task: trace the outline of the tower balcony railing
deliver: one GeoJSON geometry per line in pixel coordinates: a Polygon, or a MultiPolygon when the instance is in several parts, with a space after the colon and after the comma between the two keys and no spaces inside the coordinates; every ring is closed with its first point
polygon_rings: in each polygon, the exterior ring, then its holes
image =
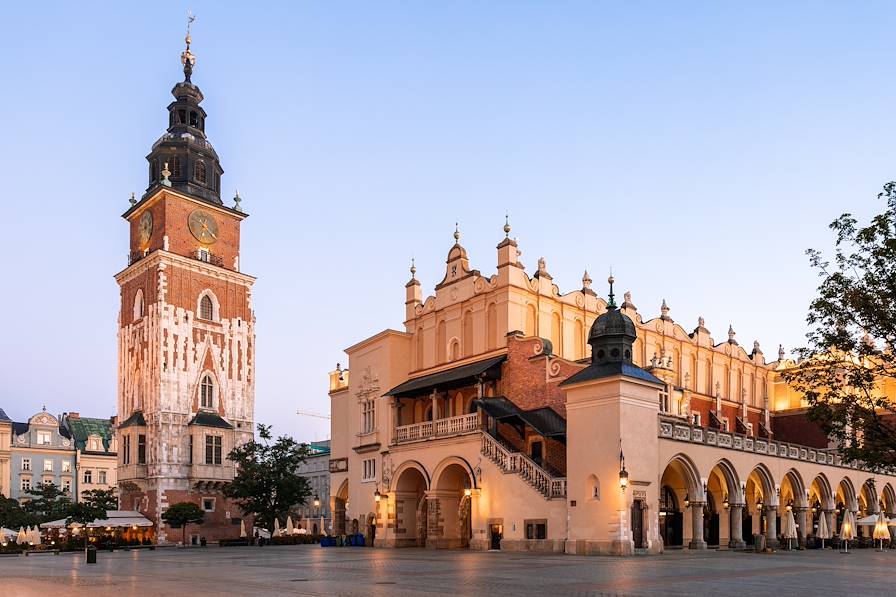
{"type": "Polygon", "coordinates": [[[443,437],[448,437],[479,432],[481,428],[480,416],[478,412],[469,414],[395,427],[392,439],[394,444],[413,442],[443,437]]]}
{"type": "Polygon", "coordinates": [[[150,251],[131,251],[128,255],[128,266],[132,265],[138,261],[149,255],[150,251]]]}
{"type": "Polygon", "coordinates": [[[200,249],[191,255],[194,259],[220,267],[224,267],[224,262],[222,257],[214,254],[209,251],[202,249],[200,249]]]}

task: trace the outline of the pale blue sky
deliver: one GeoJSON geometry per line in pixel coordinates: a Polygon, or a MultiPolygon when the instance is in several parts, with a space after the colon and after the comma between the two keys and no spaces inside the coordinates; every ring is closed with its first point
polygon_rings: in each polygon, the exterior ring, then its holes
{"type": "Polygon", "coordinates": [[[250,217],[243,225],[242,267],[259,278],[254,291],[258,338],[256,419],[308,441],[328,436],[326,421],[295,417],[295,409],[328,412],[327,372],[346,357],[340,350],[386,327],[401,328],[408,263],[413,254],[426,292],[440,279],[456,219],[474,267],[492,274],[506,209],[531,274],[540,255],[563,292],[577,289],[586,266],[601,293],[609,266],[646,318],[655,316],[664,297],[675,319],[691,330],[700,314],[718,342],[732,322],[743,345],[759,339],[768,359],[803,342],[805,311],[816,283],[803,250],[832,244],[825,225],[844,210],[866,216],[880,207],[874,196],[894,174],[893,3],[356,2],[192,3],[41,3],[39,10],[17,2],[5,7],[0,52],[7,62],[0,96],[5,232],[0,239],[3,266],[0,406],[19,421],[41,408],[105,417],[115,411],[118,290],[112,276],[125,266],[127,197],[146,188],[146,152],[165,128],[171,86],[179,79],[185,9],[197,12],[193,48],[198,60],[193,79],[206,94],[207,132],[222,158],[226,196],[239,189],[250,217]]]}

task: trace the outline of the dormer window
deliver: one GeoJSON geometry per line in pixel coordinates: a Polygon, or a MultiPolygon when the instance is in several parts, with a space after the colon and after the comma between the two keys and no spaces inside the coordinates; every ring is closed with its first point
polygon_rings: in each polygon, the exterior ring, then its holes
{"type": "Polygon", "coordinates": [[[206,167],[204,161],[200,160],[195,163],[195,178],[197,182],[204,184],[207,182],[207,174],[206,167]]]}
{"type": "Polygon", "coordinates": [[[213,408],[214,394],[214,385],[210,375],[206,374],[202,378],[200,386],[200,408],[213,408]]]}

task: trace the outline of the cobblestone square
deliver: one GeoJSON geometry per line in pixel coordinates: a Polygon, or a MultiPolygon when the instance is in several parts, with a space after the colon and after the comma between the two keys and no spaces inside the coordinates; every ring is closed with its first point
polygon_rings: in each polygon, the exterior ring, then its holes
{"type": "Polygon", "coordinates": [[[329,596],[496,595],[510,596],[599,595],[655,596],[662,595],[836,595],[841,594],[894,595],[893,565],[896,561],[896,552],[861,550],[845,555],[829,550],[763,554],[713,551],[696,554],[686,551],[632,558],[556,556],[503,552],[438,551],[415,549],[392,550],[295,546],[255,548],[160,549],[156,551],[100,552],[97,565],[85,565],[82,554],[49,555],[0,558],[0,596],[59,595],[74,596],[141,595],[325,595],[329,596]]]}

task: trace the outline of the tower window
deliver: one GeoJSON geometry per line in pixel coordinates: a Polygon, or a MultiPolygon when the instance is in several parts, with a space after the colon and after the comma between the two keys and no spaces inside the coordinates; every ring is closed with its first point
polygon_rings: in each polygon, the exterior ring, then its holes
{"type": "Polygon", "coordinates": [[[207,176],[206,167],[204,161],[200,160],[196,162],[195,169],[195,177],[196,181],[205,184],[207,181],[207,176]]]}
{"type": "Polygon", "coordinates": [[[203,376],[200,386],[200,406],[203,408],[213,408],[214,388],[213,382],[210,375],[207,374],[203,376]]]}
{"type": "Polygon", "coordinates": [[[178,123],[182,124],[186,124],[186,110],[182,109],[177,110],[178,118],[178,123]]]}
{"type": "Polygon", "coordinates": [[[134,300],[133,317],[134,321],[138,321],[140,319],[144,316],[144,300],[143,293],[142,289],[138,289],[134,300]]]}
{"type": "Polygon", "coordinates": [[[199,123],[198,115],[195,111],[191,111],[190,114],[190,126],[199,128],[198,127],[199,123]]]}
{"type": "Polygon", "coordinates": [[[208,295],[202,297],[200,304],[200,313],[199,315],[201,319],[210,321],[214,319],[214,307],[213,303],[211,299],[208,295]]]}
{"type": "Polygon", "coordinates": [[[171,170],[173,178],[181,178],[182,174],[181,160],[179,156],[173,156],[171,160],[171,170]]]}
{"type": "Polygon", "coordinates": [[[155,182],[158,178],[158,162],[155,160],[151,160],[149,165],[150,171],[150,182],[155,182]]]}

